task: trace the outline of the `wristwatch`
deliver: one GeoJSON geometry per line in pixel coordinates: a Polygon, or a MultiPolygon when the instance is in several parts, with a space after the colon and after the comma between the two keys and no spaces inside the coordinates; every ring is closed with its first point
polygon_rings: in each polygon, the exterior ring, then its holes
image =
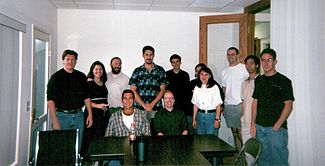
{"type": "Polygon", "coordinates": [[[221,122],[221,119],[216,119],[218,118],[214,119],[219,122],[221,122]]]}

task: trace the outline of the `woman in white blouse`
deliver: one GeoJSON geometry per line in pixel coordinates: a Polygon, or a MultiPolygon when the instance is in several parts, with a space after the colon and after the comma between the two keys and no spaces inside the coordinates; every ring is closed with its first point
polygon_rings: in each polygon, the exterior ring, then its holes
{"type": "Polygon", "coordinates": [[[192,99],[193,107],[193,127],[196,128],[197,135],[218,135],[218,130],[220,126],[220,116],[222,100],[218,84],[213,78],[211,70],[207,67],[202,67],[198,74],[199,78],[198,84],[195,86],[192,99]]]}

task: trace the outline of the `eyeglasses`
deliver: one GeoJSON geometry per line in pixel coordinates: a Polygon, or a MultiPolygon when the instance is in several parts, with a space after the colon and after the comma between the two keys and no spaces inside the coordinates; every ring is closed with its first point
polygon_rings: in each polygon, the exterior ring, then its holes
{"type": "Polygon", "coordinates": [[[165,98],[163,99],[165,100],[174,100],[174,97],[167,97],[165,98]]]}
{"type": "Polygon", "coordinates": [[[275,60],[272,58],[268,58],[270,59],[261,59],[262,64],[263,63],[267,63],[272,62],[275,60]]]}

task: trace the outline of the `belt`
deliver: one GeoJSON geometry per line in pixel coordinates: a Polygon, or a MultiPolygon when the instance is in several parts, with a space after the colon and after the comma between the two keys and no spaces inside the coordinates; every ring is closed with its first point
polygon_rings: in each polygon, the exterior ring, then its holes
{"type": "Polygon", "coordinates": [[[82,110],[81,108],[77,109],[69,110],[67,110],[56,108],[56,111],[59,112],[70,114],[75,114],[82,110]]]}
{"type": "Polygon", "coordinates": [[[215,109],[209,110],[204,110],[198,109],[198,112],[203,113],[213,113],[217,111],[215,109]]]}

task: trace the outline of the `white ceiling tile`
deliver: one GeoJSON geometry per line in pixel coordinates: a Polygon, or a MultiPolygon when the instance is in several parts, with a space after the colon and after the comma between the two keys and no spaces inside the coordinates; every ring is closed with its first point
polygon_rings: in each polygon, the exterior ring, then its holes
{"type": "Polygon", "coordinates": [[[255,3],[259,1],[260,0],[237,0],[233,1],[230,5],[234,7],[245,7],[255,3]]]}
{"type": "Polygon", "coordinates": [[[178,6],[172,6],[162,5],[159,5],[155,6],[151,6],[150,10],[159,11],[183,11],[187,8],[183,6],[184,7],[178,6]]]}
{"type": "Polygon", "coordinates": [[[76,8],[80,9],[117,10],[148,10],[171,11],[181,11],[204,12],[228,12],[232,13],[243,12],[243,8],[256,2],[260,0],[49,0],[58,8],[69,8],[73,9],[76,8]]]}
{"type": "Polygon", "coordinates": [[[149,9],[151,5],[152,4],[146,4],[148,5],[144,4],[143,5],[129,4],[115,4],[115,9],[118,10],[149,10],[149,9]]]}
{"type": "Polygon", "coordinates": [[[112,10],[114,9],[114,5],[111,3],[76,3],[77,8],[80,9],[91,9],[106,10],[112,10]]]}
{"type": "Polygon", "coordinates": [[[218,9],[221,9],[219,8],[213,8],[209,7],[211,8],[207,7],[188,7],[186,10],[186,11],[191,12],[217,12],[218,9]]]}
{"type": "Polygon", "coordinates": [[[113,3],[113,0],[73,0],[77,3],[87,3],[91,4],[96,3],[113,3]]]}
{"type": "Polygon", "coordinates": [[[244,12],[244,8],[242,7],[228,7],[228,6],[223,8],[219,10],[218,11],[218,12],[227,13],[243,13],[244,12]]]}
{"type": "Polygon", "coordinates": [[[154,0],[114,0],[115,2],[115,4],[128,4],[132,5],[141,4],[150,4],[150,5],[152,4],[154,0]]]}
{"type": "Polygon", "coordinates": [[[185,7],[189,6],[192,2],[194,0],[155,0],[153,4],[154,5],[175,6],[185,6],[185,7]]]}
{"type": "Polygon", "coordinates": [[[223,7],[228,4],[232,2],[232,0],[195,0],[197,1],[193,1],[195,2],[191,4],[191,7],[201,7],[205,8],[205,7],[209,8],[216,7],[216,8],[223,7]]]}
{"type": "Polygon", "coordinates": [[[58,2],[64,2],[69,3],[73,3],[73,0],[51,0],[53,3],[58,2]]]}
{"type": "Polygon", "coordinates": [[[55,8],[69,9],[76,9],[76,7],[74,3],[72,2],[53,2],[53,4],[57,7],[55,8]]]}

